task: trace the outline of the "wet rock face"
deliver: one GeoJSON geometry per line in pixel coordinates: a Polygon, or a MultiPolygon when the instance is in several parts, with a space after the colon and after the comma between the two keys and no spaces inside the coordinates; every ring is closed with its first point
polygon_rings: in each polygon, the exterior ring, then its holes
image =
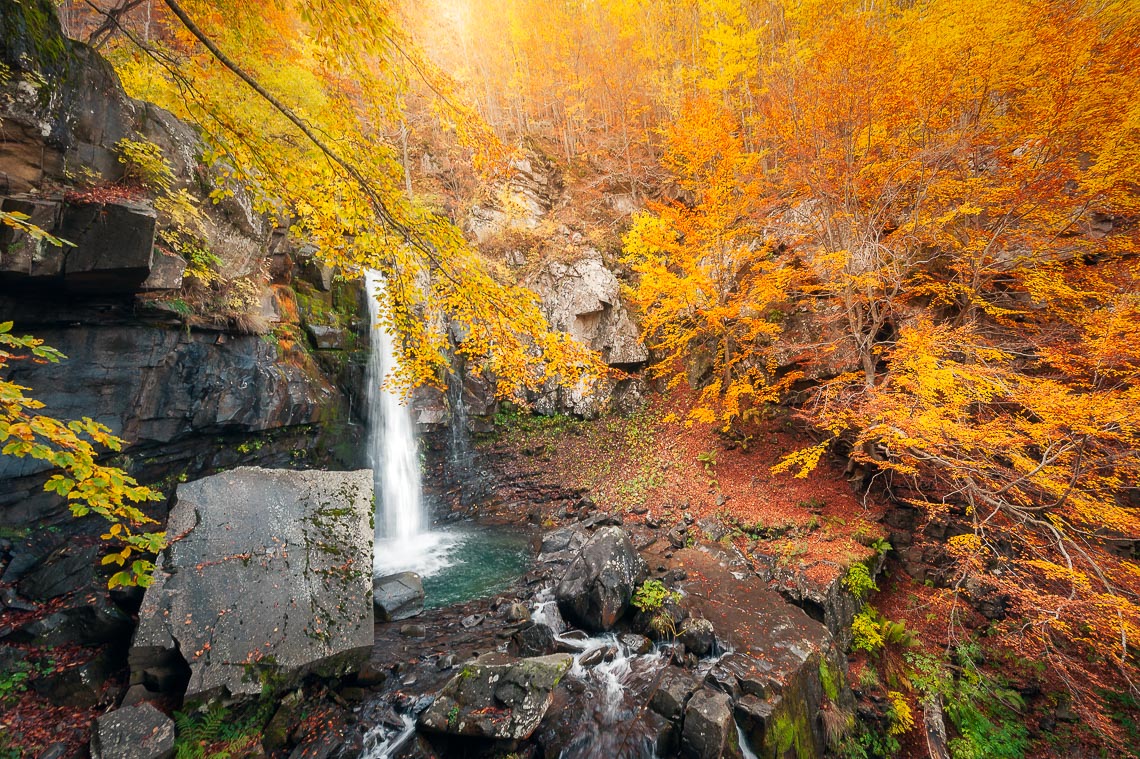
{"type": "Polygon", "coordinates": [[[733,726],[733,714],[731,700],[726,694],[708,689],[701,689],[692,695],[685,707],[682,737],[682,754],[693,759],[719,759],[725,752],[733,726]]]}
{"type": "Polygon", "coordinates": [[[454,735],[497,739],[524,740],[531,736],[542,720],[552,700],[554,688],[570,668],[573,658],[565,653],[524,659],[502,664],[469,663],[446,684],[433,704],[420,716],[419,727],[429,731],[454,735]]]}
{"type": "Polygon", "coordinates": [[[610,630],[628,608],[635,589],[648,576],[648,566],[634,548],[627,534],[618,527],[606,527],[597,531],[582,548],[580,552],[567,568],[555,590],[555,596],[560,610],[567,619],[588,630],[597,632],[610,630]]]}
{"type": "MultiPolygon", "coordinates": [[[[133,444],[146,443],[166,444],[197,433],[223,430],[253,432],[318,422],[328,414],[336,392],[320,374],[280,362],[276,347],[255,336],[231,336],[143,326],[92,326],[36,329],[36,335],[68,356],[65,373],[56,365],[40,365],[24,362],[13,368],[11,380],[35,388],[35,396],[62,418],[93,417],[133,444]]],[[[29,459],[1,457],[0,480],[37,472],[42,465],[29,459]]]]}
{"type": "Polygon", "coordinates": [[[391,622],[411,618],[423,612],[424,592],[422,581],[419,575],[413,572],[403,572],[373,579],[373,602],[377,620],[381,622],[391,622]]]}
{"type": "Polygon", "coordinates": [[[349,472],[265,470],[245,467],[179,486],[167,530],[175,539],[160,560],[154,584],[146,590],[130,655],[133,680],[175,650],[181,653],[191,670],[185,698],[204,698],[215,694],[254,695],[260,692],[259,667],[288,678],[311,672],[329,675],[353,670],[366,658],[373,641],[373,614],[370,602],[373,532],[369,526],[373,474],[368,470],[349,472]]]}
{"type": "Polygon", "coordinates": [[[175,726],[172,720],[149,703],[115,710],[96,719],[91,740],[91,752],[93,759],[168,759],[174,755],[175,726]]]}

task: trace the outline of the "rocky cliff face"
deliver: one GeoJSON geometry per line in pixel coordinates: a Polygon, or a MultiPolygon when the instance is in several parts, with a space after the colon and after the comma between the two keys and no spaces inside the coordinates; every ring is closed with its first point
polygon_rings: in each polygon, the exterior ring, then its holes
{"type": "MultiPolygon", "coordinates": [[[[50,2],[0,0],[0,60],[8,74],[0,83],[0,209],[23,213],[37,226],[73,244],[63,248],[0,224],[0,321],[13,320],[15,332],[35,334],[68,356],[61,364],[16,363],[8,374],[46,404],[46,412],[65,419],[89,416],[106,424],[129,444],[119,462],[144,482],[165,485],[237,464],[355,466],[362,423],[357,410],[366,322],[359,321],[359,290],[333,280],[332,273],[313,264],[257,214],[241,191],[218,206],[206,200],[213,173],[200,162],[203,146],[193,128],[160,109],[127,97],[110,65],[91,50],[62,36],[50,2]],[[151,198],[139,193],[126,199],[121,191],[124,167],[116,145],[125,138],[157,145],[170,164],[176,185],[198,199],[204,241],[224,266],[225,277],[246,277],[252,308],[243,322],[200,318],[188,311],[183,297],[187,261],[160,247],[156,235],[164,223],[151,198]]],[[[18,527],[63,517],[63,505],[40,491],[43,474],[34,462],[0,457],[0,524],[18,527]]]]}

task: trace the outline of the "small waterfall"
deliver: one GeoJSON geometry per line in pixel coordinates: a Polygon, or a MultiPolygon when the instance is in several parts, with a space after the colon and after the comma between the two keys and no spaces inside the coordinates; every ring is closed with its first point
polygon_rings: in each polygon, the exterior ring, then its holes
{"type": "Polygon", "coordinates": [[[549,587],[537,594],[532,610],[532,621],[551,628],[558,644],[575,651],[568,675],[580,685],[570,693],[576,694],[557,717],[563,733],[572,736],[559,755],[559,759],[590,759],[601,756],[617,759],[653,759],[657,758],[655,736],[650,725],[641,721],[640,716],[651,695],[660,673],[674,655],[670,644],[658,644],[646,653],[639,654],[628,648],[617,634],[588,635],[578,630],[568,630],[549,587]]]}
{"type": "Polygon", "coordinates": [[[378,538],[406,541],[418,535],[424,527],[423,505],[419,456],[415,428],[410,409],[398,394],[383,386],[384,379],[399,366],[392,336],[385,327],[381,303],[377,296],[384,291],[384,280],[377,272],[368,271],[365,278],[371,319],[371,351],[367,375],[369,410],[368,453],[374,476],[378,510],[376,533],[378,538]]]}
{"type": "Polygon", "coordinates": [[[451,416],[449,426],[449,458],[452,471],[457,480],[462,483],[469,478],[474,467],[474,458],[469,439],[467,409],[464,397],[464,372],[462,368],[457,368],[452,373],[448,384],[447,395],[451,416]]]}
{"type": "Polygon", "coordinates": [[[753,751],[746,735],[738,723],[734,722],[737,735],[738,744],[744,759],[759,759],[758,755],[753,751]]]}

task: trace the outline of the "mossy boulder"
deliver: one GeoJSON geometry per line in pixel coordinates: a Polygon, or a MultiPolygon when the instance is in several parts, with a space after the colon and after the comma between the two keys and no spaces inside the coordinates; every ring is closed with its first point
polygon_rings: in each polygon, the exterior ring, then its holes
{"type": "Polygon", "coordinates": [[[466,665],[444,687],[432,705],[420,717],[419,726],[425,730],[459,736],[509,740],[525,740],[531,736],[545,715],[553,698],[553,690],[572,666],[572,657],[566,653],[522,659],[502,664],[471,663],[466,665]]]}

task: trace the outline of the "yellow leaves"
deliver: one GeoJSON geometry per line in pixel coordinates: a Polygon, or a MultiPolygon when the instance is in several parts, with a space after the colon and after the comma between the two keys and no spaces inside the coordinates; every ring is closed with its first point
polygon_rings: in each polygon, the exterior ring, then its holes
{"type": "Polygon", "coordinates": [[[911,731],[915,725],[914,714],[905,696],[900,691],[888,691],[889,710],[891,722],[887,732],[891,735],[901,735],[911,731]]]}
{"type": "MultiPolygon", "coordinates": [[[[98,464],[95,445],[119,451],[123,443],[106,426],[88,418],[63,422],[47,416],[31,413],[44,405],[23,395],[25,389],[0,378],[0,442],[6,442],[1,452],[6,455],[39,459],[62,471],[49,475],[43,489],[66,499],[72,514],[78,517],[94,512],[112,524],[103,538],[123,547],[104,558],[103,563],[122,566],[134,552],[158,553],[165,545],[164,533],[133,534],[129,526],[154,522],[130,504],[162,499],[160,494],[142,486],[120,469],[98,464]]],[[[0,324],[0,375],[9,361],[27,357],[12,353],[8,349],[26,351],[39,360],[58,361],[63,355],[29,336],[13,337],[9,323],[0,324]]],[[[140,559],[124,576],[116,575],[112,585],[143,583],[153,565],[140,559]]]]}
{"type": "Polygon", "coordinates": [[[771,467],[770,471],[774,474],[786,472],[798,467],[794,477],[799,478],[806,478],[817,466],[822,456],[834,441],[829,439],[810,447],[793,452],[787,455],[776,464],[771,467]]]}
{"type": "Polygon", "coordinates": [[[1063,566],[1054,562],[1040,559],[1030,559],[1020,562],[1022,566],[1037,570],[1047,581],[1059,581],[1083,591],[1088,591],[1093,587],[1088,575],[1084,572],[1063,566]]]}
{"type": "Polygon", "coordinates": [[[970,556],[978,554],[982,548],[982,540],[976,533],[966,533],[964,534],[951,537],[948,542],[951,551],[956,554],[964,556],[970,556]]]}

